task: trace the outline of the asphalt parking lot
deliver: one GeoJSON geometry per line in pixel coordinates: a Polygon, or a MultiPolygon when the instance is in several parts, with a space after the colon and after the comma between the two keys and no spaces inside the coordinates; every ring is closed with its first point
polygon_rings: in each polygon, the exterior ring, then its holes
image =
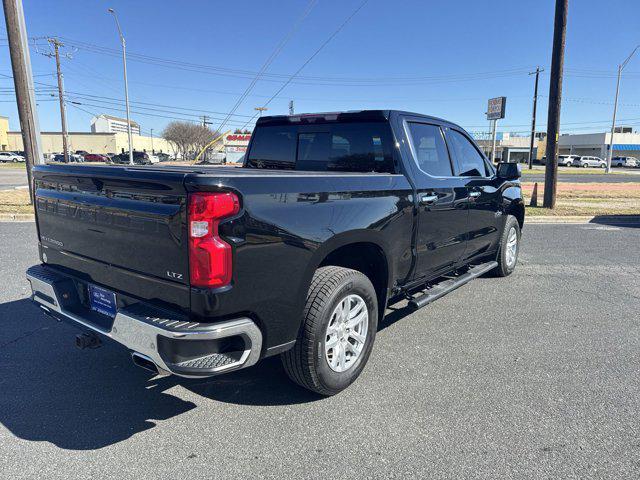
{"type": "Polygon", "coordinates": [[[12,189],[16,187],[27,186],[27,180],[26,171],[23,164],[23,167],[11,168],[6,167],[0,168],[0,190],[12,189]]]}
{"type": "Polygon", "coordinates": [[[23,270],[37,261],[34,224],[0,223],[0,276],[0,470],[3,478],[328,478],[638,478],[640,474],[640,316],[640,225],[530,225],[525,228],[521,262],[515,274],[507,279],[481,278],[413,314],[398,305],[381,325],[372,357],[361,378],[349,389],[333,398],[319,398],[289,383],[275,358],[250,369],[200,382],[166,378],[158,380],[130,363],[126,350],[112,343],[91,351],[80,351],[73,345],[75,330],[44,317],[27,299],[29,291],[23,270]]]}

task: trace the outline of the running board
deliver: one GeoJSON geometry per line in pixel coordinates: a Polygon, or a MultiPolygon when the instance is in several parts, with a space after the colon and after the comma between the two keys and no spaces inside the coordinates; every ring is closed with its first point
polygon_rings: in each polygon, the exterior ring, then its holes
{"type": "Polygon", "coordinates": [[[493,261],[481,264],[470,267],[466,273],[452,278],[447,279],[435,284],[424,293],[416,297],[412,298],[409,302],[409,306],[415,309],[419,309],[436,300],[474,279],[492,270],[498,266],[497,261],[493,261]]]}

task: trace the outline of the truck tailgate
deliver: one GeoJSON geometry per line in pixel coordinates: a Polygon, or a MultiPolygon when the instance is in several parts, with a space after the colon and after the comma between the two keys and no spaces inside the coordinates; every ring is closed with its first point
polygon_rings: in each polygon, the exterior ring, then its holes
{"type": "Polygon", "coordinates": [[[39,235],[46,262],[71,269],[78,269],[92,280],[117,290],[125,288],[122,282],[127,283],[127,291],[148,297],[156,286],[171,284],[184,287],[177,289],[172,302],[188,308],[188,246],[186,226],[186,193],[183,183],[185,174],[181,172],[149,170],[141,168],[70,166],[58,167],[47,166],[35,168],[36,189],[35,193],[39,235]],[[106,274],[106,270],[119,273],[106,274]]]}

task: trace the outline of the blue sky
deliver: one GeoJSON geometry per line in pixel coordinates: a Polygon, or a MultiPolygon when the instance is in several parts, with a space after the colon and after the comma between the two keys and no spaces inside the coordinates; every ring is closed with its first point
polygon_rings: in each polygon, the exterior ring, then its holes
{"type": "MultiPolygon", "coordinates": [[[[498,130],[524,133],[530,126],[533,77],[526,74],[539,65],[547,70],[541,77],[538,123],[545,130],[554,0],[522,1],[458,1],[454,2],[370,0],[302,71],[301,78],[291,84],[269,105],[269,114],[286,114],[289,99],[295,100],[296,113],[368,108],[398,108],[444,117],[474,131],[489,131],[484,114],[488,97],[507,95],[507,116],[498,130]]],[[[195,119],[206,112],[217,126],[223,115],[210,112],[228,112],[251,81],[251,72],[256,72],[308,6],[310,0],[246,1],[72,1],[23,0],[29,37],[63,36],[73,58],[63,58],[65,85],[75,103],[68,107],[68,123],[71,131],[88,131],[91,113],[122,115],[123,89],[119,42],[113,18],[106,12],[109,6],[117,10],[131,56],[128,62],[132,118],[140,123],[144,131],[158,134],[171,118],[195,119]],[[173,61],[169,67],[158,65],[157,58],[173,61]],[[133,54],[155,57],[149,61],[133,54]],[[206,65],[205,69],[184,64],[206,65]]],[[[570,0],[563,97],[562,128],[564,132],[606,131],[611,116],[616,67],[640,41],[640,1],[619,1],[570,0]]],[[[242,104],[228,126],[240,126],[283,84],[284,75],[293,73],[360,4],[362,0],[319,0],[267,71],[271,76],[258,84],[242,104]]],[[[60,130],[58,104],[45,90],[55,83],[55,61],[37,52],[46,51],[45,40],[38,40],[39,48],[31,50],[35,80],[40,82],[39,111],[42,130],[60,130]]],[[[630,63],[623,78],[619,114],[622,123],[640,126],[640,53],[630,63]]],[[[6,40],[0,43],[0,114],[9,116],[11,129],[18,129],[17,113],[11,92],[11,68],[6,40]]],[[[6,38],[3,20],[1,35],[6,38]]]]}

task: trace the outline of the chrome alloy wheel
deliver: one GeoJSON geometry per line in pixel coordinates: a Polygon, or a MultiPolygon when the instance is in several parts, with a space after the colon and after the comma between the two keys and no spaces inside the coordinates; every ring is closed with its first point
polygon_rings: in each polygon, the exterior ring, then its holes
{"type": "Polygon", "coordinates": [[[337,372],[344,372],[353,366],[360,356],[364,348],[368,331],[369,317],[366,303],[359,295],[351,294],[341,300],[332,313],[325,335],[325,357],[330,368],[337,372]]]}
{"type": "Polygon", "coordinates": [[[518,246],[518,236],[515,227],[511,227],[509,231],[507,236],[507,240],[505,248],[506,258],[506,263],[509,268],[512,268],[515,264],[517,258],[518,246]]]}

